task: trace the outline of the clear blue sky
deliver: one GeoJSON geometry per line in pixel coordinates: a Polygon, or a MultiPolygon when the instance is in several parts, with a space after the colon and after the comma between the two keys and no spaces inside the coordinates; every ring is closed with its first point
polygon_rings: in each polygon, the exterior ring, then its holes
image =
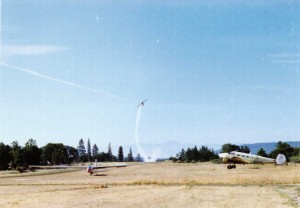
{"type": "Polygon", "coordinates": [[[91,143],[97,143],[101,150],[106,150],[109,141],[114,145],[133,145],[138,102],[148,98],[142,111],[139,136],[142,143],[158,143],[172,140],[183,143],[202,144],[243,143],[300,140],[300,2],[294,1],[192,1],[185,3],[180,0],[153,1],[47,0],[2,0],[0,95],[0,141],[8,144],[17,139],[22,146],[30,138],[37,140],[39,147],[51,142],[59,142],[76,147],[80,138],[90,138],[91,143]]]}

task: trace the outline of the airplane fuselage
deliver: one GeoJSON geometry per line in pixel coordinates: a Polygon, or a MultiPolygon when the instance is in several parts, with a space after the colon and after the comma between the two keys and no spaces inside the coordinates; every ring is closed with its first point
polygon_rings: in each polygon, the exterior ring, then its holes
{"type": "Polygon", "coordinates": [[[144,103],[149,99],[147,99],[143,101],[138,105],[138,109],[140,106],[144,106],[144,103]]]}
{"type": "Polygon", "coordinates": [[[276,160],[271,158],[264,157],[256,155],[239,152],[233,151],[232,152],[226,153],[220,153],[219,156],[220,157],[222,158],[224,163],[243,164],[276,164],[276,160]]]}

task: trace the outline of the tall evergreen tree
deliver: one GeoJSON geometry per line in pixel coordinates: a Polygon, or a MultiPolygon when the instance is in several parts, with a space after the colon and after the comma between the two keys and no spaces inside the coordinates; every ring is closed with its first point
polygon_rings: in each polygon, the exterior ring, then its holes
{"type": "Polygon", "coordinates": [[[113,161],[113,156],[111,146],[111,145],[109,142],[107,155],[108,159],[107,157],[108,161],[113,161]]]}
{"type": "Polygon", "coordinates": [[[186,153],[184,149],[182,148],[181,152],[179,154],[178,160],[183,161],[187,160],[186,159],[186,153]]]}
{"type": "Polygon", "coordinates": [[[119,162],[123,162],[124,160],[123,148],[124,147],[120,146],[118,152],[118,160],[119,162]]]}
{"type": "Polygon", "coordinates": [[[97,145],[95,144],[94,143],[92,150],[92,155],[95,159],[95,156],[99,154],[99,150],[97,145]]]}
{"type": "Polygon", "coordinates": [[[195,146],[191,151],[191,157],[192,161],[196,162],[199,161],[200,157],[199,159],[199,152],[197,148],[197,146],[195,146]]]}
{"type": "Polygon", "coordinates": [[[79,142],[77,149],[79,158],[80,157],[84,155],[86,155],[86,151],[83,139],[81,138],[79,141],[79,142]]]}
{"type": "Polygon", "coordinates": [[[185,158],[186,156],[186,161],[189,162],[193,161],[192,160],[192,152],[191,148],[188,147],[186,151],[186,155],[185,158]]]}
{"type": "Polygon", "coordinates": [[[92,160],[91,147],[90,140],[88,137],[87,146],[87,151],[88,161],[91,161],[92,160]]]}
{"type": "Polygon", "coordinates": [[[132,162],[134,160],[131,147],[130,146],[129,154],[128,152],[127,160],[128,162],[132,162]]]}

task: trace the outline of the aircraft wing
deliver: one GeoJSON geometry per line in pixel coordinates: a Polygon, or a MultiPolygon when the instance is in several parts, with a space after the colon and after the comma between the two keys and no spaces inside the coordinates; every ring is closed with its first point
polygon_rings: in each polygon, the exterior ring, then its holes
{"type": "Polygon", "coordinates": [[[49,166],[43,165],[29,165],[28,168],[31,169],[83,169],[87,167],[84,166],[76,166],[60,165],[49,166]]]}
{"type": "Polygon", "coordinates": [[[93,169],[100,169],[111,168],[115,168],[113,167],[118,168],[123,167],[127,167],[127,164],[117,164],[115,165],[109,165],[97,166],[93,166],[93,169]]]}
{"type": "Polygon", "coordinates": [[[142,105],[143,107],[144,103],[149,99],[147,99],[143,101],[138,105],[137,109],[138,108],[142,105]]]}
{"type": "MultiPolygon", "coordinates": [[[[38,165],[29,165],[28,168],[32,170],[37,169],[85,169],[88,167],[86,166],[77,166],[61,165],[48,166],[38,165]]],[[[113,165],[113,164],[111,165],[106,165],[96,166],[92,166],[93,169],[99,169],[112,168],[116,167],[117,168],[121,167],[125,167],[128,165],[126,164],[117,164],[113,165]]]]}

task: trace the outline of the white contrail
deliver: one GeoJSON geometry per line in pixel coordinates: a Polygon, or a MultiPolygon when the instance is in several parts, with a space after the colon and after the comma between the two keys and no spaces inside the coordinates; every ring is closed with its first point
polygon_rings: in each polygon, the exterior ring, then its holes
{"type": "Polygon", "coordinates": [[[4,62],[2,62],[2,51],[3,47],[2,46],[2,0],[0,0],[0,66],[4,66],[4,67],[13,69],[27,73],[40,78],[56,82],[74,87],[80,88],[86,90],[104,95],[104,96],[119,100],[126,100],[127,102],[127,99],[121,97],[110,93],[106,93],[95,89],[83,86],[84,85],[76,84],[76,83],[52,77],[36,72],[35,71],[20,67],[8,64],[4,62]]]}
{"type": "Polygon", "coordinates": [[[145,161],[147,160],[147,156],[140,145],[138,137],[138,134],[140,119],[141,114],[142,106],[143,105],[139,106],[136,119],[135,128],[135,142],[138,149],[138,151],[144,159],[145,161]]]}
{"type": "Polygon", "coordinates": [[[36,72],[35,71],[20,67],[12,65],[2,62],[0,62],[0,66],[1,65],[5,67],[13,69],[27,73],[40,78],[56,82],[66,85],[83,89],[87,90],[92,92],[99,93],[108,97],[115,99],[122,100],[127,100],[125,99],[120,97],[112,94],[103,92],[98,90],[80,85],[73,82],[68,81],[52,77],[36,72]]]}
{"type": "Polygon", "coordinates": [[[137,118],[136,116],[135,133],[135,140],[138,151],[141,155],[143,158],[145,162],[155,162],[157,158],[156,158],[155,154],[151,154],[151,157],[144,151],[140,144],[138,134],[140,120],[142,108],[143,108],[143,105],[140,105],[138,109],[137,118]]]}

